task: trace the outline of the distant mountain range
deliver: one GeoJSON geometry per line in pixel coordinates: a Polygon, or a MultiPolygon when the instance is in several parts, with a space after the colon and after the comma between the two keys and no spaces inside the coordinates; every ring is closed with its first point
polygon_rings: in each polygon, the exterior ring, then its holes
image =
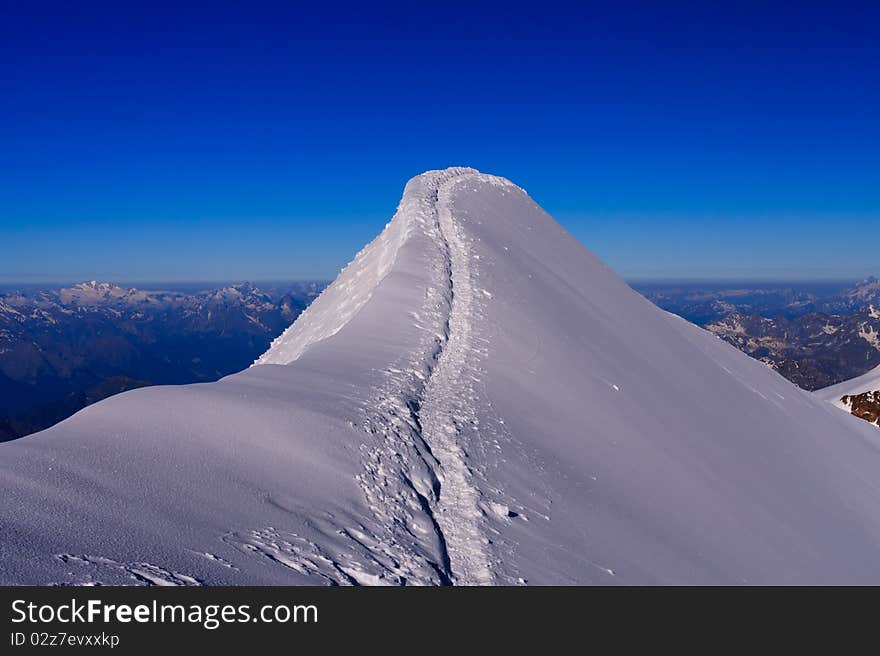
{"type": "Polygon", "coordinates": [[[837,313],[812,312],[793,318],[780,315],[773,318],[735,312],[722,319],[706,324],[706,328],[751,356],[764,362],[794,383],[807,390],[817,390],[861,375],[880,364],[880,281],[872,278],[844,292],[839,299],[827,299],[824,303],[826,307],[837,307],[845,310],[837,313]]]}
{"type": "Polygon", "coordinates": [[[853,313],[834,315],[811,313],[793,320],[783,317],[771,318],[735,313],[721,320],[708,324],[706,328],[743,351],[769,365],[794,383],[807,390],[816,390],[861,375],[880,364],[880,306],[869,305],[853,313]]]}
{"type": "Polygon", "coordinates": [[[259,288],[249,282],[195,292],[145,290],[93,281],[57,289],[30,291],[10,291],[0,294],[0,439],[9,439],[51,426],[89,404],[121,391],[153,384],[174,384],[212,381],[248,366],[286,328],[324,287],[323,281],[307,281],[259,288]]]}
{"type": "Polygon", "coordinates": [[[869,304],[880,306],[880,278],[872,276],[845,292],[842,299],[844,308],[853,308],[862,307],[869,304]]]}
{"type": "Polygon", "coordinates": [[[702,326],[749,355],[765,363],[805,390],[817,390],[863,374],[880,363],[880,279],[872,277],[853,285],[834,283],[801,283],[796,285],[764,284],[754,286],[713,283],[658,284],[654,283],[632,286],[657,305],[702,326]]]}
{"type": "Polygon", "coordinates": [[[661,308],[679,315],[698,325],[702,326],[721,320],[735,313],[750,316],[795,319],[810,313],[841,314],[853,312],[873,303],[876,307],[880,307],[880,279],[871,277],[856,284],[828,282],[778,283],[772,282],[731,284],[712,282],[660,283],[656,282],[632,283],[632,287],[661,308]]]}

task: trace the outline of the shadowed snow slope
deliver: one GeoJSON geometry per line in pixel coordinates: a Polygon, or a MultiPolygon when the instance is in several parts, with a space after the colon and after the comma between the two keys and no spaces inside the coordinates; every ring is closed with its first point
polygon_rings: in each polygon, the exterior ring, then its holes
{"type": "Polygon", "coordinates": [[[657,309],[623,283],[513,184],[469,169],[428,172],[410,181],[395,218],[252,368],[214,384],[142,389],[111,398],[40,434],[0,445],[2,523],[0,581],[7,583],[281,584],[880,583],[880,443],[876,429],[833,408],[706,332],[657,309]]]}

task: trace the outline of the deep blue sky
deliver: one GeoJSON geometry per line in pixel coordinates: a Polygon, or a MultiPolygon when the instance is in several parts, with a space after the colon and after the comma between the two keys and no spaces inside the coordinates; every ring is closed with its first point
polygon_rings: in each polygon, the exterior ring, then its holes
{"type": "Polygon", "coordinates": [[[520,185],[599,256],[627,278],[845,278],[880,273],[880,39],[880,11],[841,2],[746,7],[743,3],[658,9],[616,2],[569,9],[546,2],[473,7],[473,3],[361,3],[361,9],[332,3],[172,3],[4,2],[0,17],[0,281],[270,279],[331,276],[390,219],[406,179],[426,169],[461,164],[509,177],[520,185]]]}

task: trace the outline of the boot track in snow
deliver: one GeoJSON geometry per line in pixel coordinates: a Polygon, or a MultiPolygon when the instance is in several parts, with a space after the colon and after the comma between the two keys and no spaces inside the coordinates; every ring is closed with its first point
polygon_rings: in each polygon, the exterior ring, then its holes
{"type": "Polygon", "coordinates": [[[461,423],[472,420],[474,414],[464,390],[464,365],[471,352],[471,326],[473,295],[468,247],[457,226],[449,205],[449,190],[462,179],[454,178],[438,188],[437,215],[440,230],[447,247],[450,274],[451,308],[447,325],[448,338],[426,385],[420,413],[423,438],[440,464],[441,490],[434,509],[435,519],[443,533],[450,562],[452,581],[457,584],[472,585],[486,585],[494,582],[486,548],[487,540],[481,529],[480,493],[472,483],[465,452],[457,440],[461,423]]]}
{"type": "Polygon", "coordinates": [[[392,370],[373,407],[367,409],[366,430],[378,437],[379,443],[365,454],[365,474],[359,479],[368,503],[387,532],[381,552],[398,555],[398,564],[391,568],[399,583],[481,585],[494,582],[487,550],[488,541],[481,527],[480,494],[472,482],[466,454],[458,440],[462,425],[476,425],[471,388],[467,385],[466,362],[472,356],[471,329],[473,298],[468,248],[457,227],[447,202],[450,188],[469,177],[466,170],[450,176],[447,172],[436,179],[434,188],[422,198],[418,219],[434,243],[437,262],[425,264],[433,267],[437,287],[429,288],[419,316],[431,341],[392,370]],[[403,371],[417,372],[407,385],[403,371]]]}

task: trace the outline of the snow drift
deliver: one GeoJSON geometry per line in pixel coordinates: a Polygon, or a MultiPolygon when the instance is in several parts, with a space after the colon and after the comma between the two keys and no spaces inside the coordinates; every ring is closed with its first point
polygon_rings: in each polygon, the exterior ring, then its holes
{"type": "Polygon", "coordinates": [[[880,583],[880,441],[877,430],[842,413],[701,329],[655,308],[607,269],[514,184],[468,168],[429,172],[410,180],[394,219],[252,368],[213,384],[139,389],[104,401],[43,433],[0,446],[1,579],[3,583],[290,584],[594,584],[880,583]]]}

